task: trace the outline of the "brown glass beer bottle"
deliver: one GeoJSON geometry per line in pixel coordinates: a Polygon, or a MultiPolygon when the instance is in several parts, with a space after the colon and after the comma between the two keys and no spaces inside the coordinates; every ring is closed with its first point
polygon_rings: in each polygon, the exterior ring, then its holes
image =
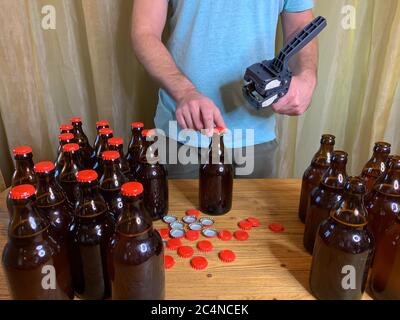
{"type": "Polygon", "coordinates": [[[98,173],[99,177],[102,175],[103,168],[102,155],[103,152],[108,150],[108,140],[113,137],[113,130],[110,128],[99,129],[99,134],[100,136],[98,146],[95,152],[96,154],[96,161],[93,167],[93,171],[94,170],[98,173]]]}
{"type": "Polygon", "coordinates": [[[354,177],[349,179],[345,186],[342,198],[336,208],[331,210],[330,217],[322,222],[319,228],[316,239],[313,256],[310,278],[310,288],[315,297],[326,300],[360,300],[365,289],[369,268],[374,248],[374,242],[373,237],[367,227],[366,212],[363,203],[363,198],[366,189],[363,180],[354,177]]]}
{"type": "Polygon", "coordinates": [[[154,221],[160,219],[168,213],[168,187],[167,170],[164,165],[159,163],[158,154],[157,150],[155,150],[152,141],[156,135],[155,130],[144,130],[142,132],[145,142],[145,149],[140,159],[140,163],[138,167],[137,178],[144,188],[144,202],[147,209],[154,221]]]}
{"type": "Polygon", "coordinates": [[[225,155],[225,148],[223,138],[224,133],[226,129],[222,128],[215,128],[213,136],[209,147],[208,156],[208,162],[204,164],[200,164],[199,175],[199,205],[202,212],[212,215],[221,215],[230,211],[232,204],[233,181],[234,175],[234,169],[232,163],[227,163],[225,155]]]}
{"type": "Polygon", "coordinates": [[[73,299],[73,292],[71,284],[70,267],[67,259],[60,257],[61,253],[58,249],[56,242],[52,239],[49,233],[49,222],[41,214],[37,209],[35,205],[35,187],[28,184],[24,184],[12,188],[10,193],[12,201],[11,207],[12,213],[10,213],[11,219],[8,229],[8,241],[3,250],[2,261],[4,270],[12,298],[17,299],[41,300],[68,299],[73,299]]]}
{"type": "Polygon", "coordinates": [[[320,148],[314,156],[309,167],[305,171],[303,175],[302,182],[298,215],[300,220],[304,223],[306,219],[306,214],[311,190],[316,187],[319,183],[322,176],[327,170],[331,162],[331,158],[335,142],[335,136],[327,134],[323,134],[321,138],[320,143],[320,148]]]}
{"type": "Polygon", "coordinates": [[[59,130],[60,128],[60,134],[69,133],[74,133],[74,127],[70,124],[61,124],[59,130]]]}
{"type": "Polygon", "coordinates": [[[74,221],[71,228],[72,247],[73,261],[71,262],[75,292],[79,298],[86,299],[105,299],[111,297],[111,292],[109,276],[107,266],[107,256],[110,240],[113,235],[115,224],[111,214],[108,210],[107,205],[99,192],[98,187],[97,173],[93,170],[84,170],[77,173],[77,179],[79,183],[79,193],[75,213],[74,221]]]}
{"type": "Polygon", "coordinates": [[[393,225],[389,227],[381,237],[381,240],[376,249],[375,256],[373,262],[370,278],[370,286],[372,294],[375,299],[386,300],[400,300],[400,220],[400,215],[398,215],[393,225]]]}
{"type": "Polygon", "coordinates": [[[95,164],[96,156],[95,151],[90,144],[86,135],[83,130],[82,126],[82,122],[81,118],[77,117],[75,117],[70,119],[71,122],[74,128],[74,131],[73,131],[76,141],[79,145],[82,159],[82,162],[85,168],[93,168],[94,164],[95,164]]]}
{"type": "Polygon", "coordinates": [[[99,185],[100,192],[107,204],[110,212],[112,213],[115,219],[117,219],[122,209],[122,204],[121,187],[127,180],[123,173],[120,171],[119,164],[120,155],[118,151],[105,151],[102,155],[104,167],[102,177],[100,178],[99,185]]]}
{"type": "Polygon", "coordinates": [[[377,247],[381,239],[387,228],[394,224],[400,211],[400,156],[391,156],[389,167],[383,177],[379,178],[378,183],[375,184],[371,192],[367,194],[364,201],[367,212],[368,221],[368,225],[374,236],[377,247]]]}
{"type": "Polygon", "coordinates": [[[331,210],[338,204],[342,197],[343,190],[347,177],[346,168],[347,158],[348,156],[346,152],[342,151],[334,151],[333,153],[331,166],[323,176],[318,186],[311,191],[310,198],[310,203],[306,215],[306,220],[303,243],[305,248],[309,253],[313,253],[314,244],[318,228],[321,222],[328,217],[331,210]]]}
{"type": "Polygon", "coordinates": [[[100,135],[99,130],[110,127],[109,122],[105,120],[100,120],[96,122],[96,137],[93,145],[93,149],[96,150],[97,150],[99,142],[100,142],[100,135]]]}
{"type": "Polygon", "coordinates": [[[130,182],[122,185],[123,205],[123,209],[116,224],[116,232],[111,242],[109,255],[110,269],[110,275],[112,286],[112,299],[150,300],[159,300],[164,299],[165,289],[165,279],[163,245],[162,240],[158,232],[153,229],[152,220],[143,203],[143,186],[137,182],[130,182]]]}
{"type": "Polygon", "coordinates": [[[134,179],[137,180],[137,177],[140,164],[140,158],[141,158],[145,148],[142,133],[144,126],[143,122],[133,122],[131,125],[131,129],[132,135],[128,147],[128,151],[126,156],[126,160],[128,161],[130,167],[130,171],[134,179]]]}
{"type": "Polygon", "coordinates": [[[84,169],[81,158],[80,153],[80,148],[78,144],[74,143],[70,144],[63,145],[63,151],[64,165],[60,172],[58,177],[58,181],[66,194],[68,199],[71,203],[71,204],[75,205],[76,201],[77,183],[76,175],[79,171],[84,169]]]}
{"type": "Polygon", "coordinates": [[[55,176],[58,177],[60,172],[64,165],[64,159],[62,147],[66,144],[71,143],[75,143],[74,135],[71,133],[65,133],[59,135],[59,145],[57,153],[57,157],[55,163],[55,176]]]}
{"type": "Polygon", "coordinates": [[[390,153],[391,147],[390,143],[382,142],[376,142],[373,150],[373,154],[371,158],[364,167],[360,176],[366,183],[367,194],[370,190],[371,191],[376,181],[386,170],[385,163],[390,153]]]}
{"type": "Polygon", "coordinates": [[[118,151],[120,155],[119,162],[119,166],[121,171],[124,175],[129,181],[133,181],[133,176],[130,171],[130,167],[129,164],[124,155],[123,147],[123,143],[124,143],[123,139],[119,137],[113,137],[108,140],[109,150],[113,150],[118,151]]]}

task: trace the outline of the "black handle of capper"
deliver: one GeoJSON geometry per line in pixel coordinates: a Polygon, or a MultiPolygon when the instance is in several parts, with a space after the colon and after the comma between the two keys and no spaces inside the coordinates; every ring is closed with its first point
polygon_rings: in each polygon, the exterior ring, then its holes
{"type": "Polygon", "coordinates": [[[326,18],[319,16],[316,18],[301,31],[296,34],[286,45],[280,52],[278,56],[273,61],[272,65],[276,72],[281,72],[285,65],[291,57],[299,51],[305,46],[314,38],[326,27],[327,23],[326,18]]]}

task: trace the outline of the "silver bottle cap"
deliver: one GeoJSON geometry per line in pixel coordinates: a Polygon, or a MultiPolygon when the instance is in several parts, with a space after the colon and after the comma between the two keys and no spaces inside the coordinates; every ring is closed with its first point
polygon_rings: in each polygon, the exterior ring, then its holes
{"type": "Polygon", "coordinates": [[[217,236],[218,235],[218,231],[216,229],[210,228],[204,228],[202,231],[202,233],[205,237],[212,238],[217,236]]]}
{"type": "Polygon", "coordinates": [[[187,224],[190,224],[196,222],[197,218],[194,216],[185,216],[181,219],[187,224]]]}
{"type": "Polygon", "coordinates": [[[204,217],[199,220],[202,225],[205,226],[210,226],[214,224],[214,220],[212,218],[206,217],[204,217]]]}
{"type": "Polygon", "coordinates": [[[189,225],[189,229],[196,231],[198,231],[202,230],[203,227],[201,223],[200,223],[194,222],[196,223],[192,223],[189,225]]]}
{"type": "Polygon", "coordinates": [[[170,228],[173,229],[184,229],[184,224],[182,222],[178,221],[173,221],[175,222],[170,223],[170,228]]]}
{"type": "Polygon", "coordinates": [[[184,237],[185,233],[186,232],[182,229],[175,229],[175,228],[170,230],[170,236],[173,238],[180,238],[184,237]]]}
{"type": "Polygon", "coordinates": [[[176,221],[177,219],[177,217],[175,217],[177,216],[167,215],[163,217],[163,221],[168,224],[172,224],[171,223],[176,221]]]}

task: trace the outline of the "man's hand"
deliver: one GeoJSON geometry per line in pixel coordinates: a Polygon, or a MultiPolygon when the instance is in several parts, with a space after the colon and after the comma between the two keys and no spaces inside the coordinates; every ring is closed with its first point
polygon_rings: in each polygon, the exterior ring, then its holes
{"type": "Polygon", "coordinates": [[[185,129],[192,129],[199,130],[206,129],[207,135],[211,136],[214,126],[225,128],[225,124],[219,109],[215,105],[212,100],[201,94],[195,90],[191,90],[186,93],[177,101],[176,118],[180,126],[185,129]]]}
{"type": "Polygon", "coordinates": [[[273,110],[278,113],[293,116],[301,115],[307,110],[311,103],[312,98],[316,85],[316,76],[312,74],[305,74],[301,75],[293,76],[291,82],[288,93],[274,104],[272,106],[273,110]]]}

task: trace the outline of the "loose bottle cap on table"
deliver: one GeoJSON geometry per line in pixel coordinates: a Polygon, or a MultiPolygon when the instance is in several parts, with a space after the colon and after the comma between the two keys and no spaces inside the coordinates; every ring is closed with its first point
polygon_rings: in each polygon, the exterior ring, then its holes
{"type": "Polygon", "coordinates": [[[32,153],[32,148],[29,146],[19,146],[13,149],[13,154],[16,155],[23,155],[27,154],[32,153]]]}
{"type": "Polygon", "coordinates": [[[131,124],[131,128],[143,128],[144,126],[145,125],[141,122],[132,122],[131,124]]]}
{"type": "Polygon", "coordinates": [[[102,154],[102,159],[108,161],[115,160],[120,158],[120,155],[118,151],[104,151],[102,154]]]}
{"type": "Polygon", "coordinates": [[[208,262],[206,258],[199,256],[195,257],[191,260],[191,265],[194,269],[198,270],[202,270],[207,268],[208,264],[208,262]]]}
{"type": "Polygon", "coordinates": [[[229,263],[229,262],[233,262],[236,258],[236,256],[234,252],[230,250],[221,250],[218,255],[221,261],[229,263]]]}
{"type": "Polygon", "coordinates": [[[59,140],[61,141],[72,140],[74,138],[74,134],[70,133],[64,133],[59,135],[59,140]]]}
{"type": "Polygon", "coordinates": [[[261,224],[259,220],[256,218],[251,217],[247,218],[247,222],[248,220],[252,225],[254,227],[259,227],[261,224]]]}
{"type": "Polygon", "coordinates": [[[81,123],[82,121],[80,117],[74,117],[70,119],[70,122],[73,123],[81,123]]]}
{"type": "Polygon", "coordinates": [[[210,241],[206,240],[205,240],[198,242],[197,246],[200,251],[205,252],[209,252],[213,250],[213,245],[210,241]]]}
{"type": "Polygon", "coordinates": [[[196,222],[197,219],[196,216],[185,216],[181,219],[187,224],[190,224],[196,222]]]}
{"type": "Polygon", "coordinates": [[[200,235],[200,232],[195,230],[188,230],[185,235],[185,237],[187,240],[194,241],[198,239],[200,235]]]}
{"type": "Polygon", "coordinates": [[[178,221],[173,221],[175,222],[170,223],[170,228],[175,229],[184,229],[184,224],[182,222],[178,221]]]}
{"type": "Polygon", "coordinates": [[[189,226],[189,228],[190,230],[201,231],[203,227],[204,226],[200,223],[194,222],[196,223],[191,223],[189,226]]]}
{"type": "Polygon", "coordinates": [[[187,211],[186,209],[185,215],[188,216],[195,216],[197,219],[200,215],[200,211],[196,209],[188,209],[187,211]]]}
{"type": "Polygon", "coordinates": [[[26,199],[30,197],[35,194],[36,190],[34,186],[29,184],[24,184],[16,186],[12,188],[11,187],[10,195],[11,199],[15,200],[22,199],[26,199]]]}
{"type": "Polygon", "coordinates": [[[169,237],[169,232],[170,230],[166,228],[161,228],[163,229],[159,229],[158,231],[161,237],[161,238],[166,239],[170,238],[169,237]]]}
{"type": "Polygon", "coordinates": [[[66,152],[74,152],[78,151],[80,147],[79,148],[79,144],[73,143],[68,143],[70,144],[65,144],[63,147],[63,151],[66,152]]]}
{"type": "Polygon", "coordinates": [[[189,258],[193,256],[194,252],[193,248],[189,246],[183,246],[179,247],[177,252],[180,257],[183,258],[189,258]]]}
{"type": "Polygon", "coordinates": [[[77,173],[76,176],[78,182],[91,182],[97,179],[98,177],[98,175],[96,171],[92,170],[82,170],[77,173]]]}
{"type": "Polygon", "coordinates": [[[128,197],[131,196],[137,196],[143,193],[144,189],[142,184],[138,182],[126,182],[128,183],[124,183],[121,188],[121,194],[128,197]]]}
{"type": "Polygon", "coordinates": [[[59,128],[61,131],[68,131],[73,130],[73,126],[70,124],[61,124],[59,128]]]}
{"type": "Polygon", "coordinates": [[[212,218],[206,217],[202,217],[204,218],[200,218],[199,222],[204,226],[210,226],[214,224],[214,220],[212,218]]]}
{"type": "Polygon", "coordinates": [[[156,131],[153,129],[146,129],[142,131],[142,136],[143,136],[147,137],[156,135],[156,131]]]}
{"type": "Polygon", "coordinates": [[[164,257],[164,263],[165,269],[169,269],[173,267],[175,264],[175,260],[172,256],[166,255],[164,257]]]}
{"type": "Polygon", "coordinates": [[[248,239],[249,238],[249,234],[245,231],[241,230],[238,230],[234,232],[234,236],[237,240],[242,241],[244,241],[248,239]]]}
{"type": "Polygon", "coordinates": [[[96,122],[96,126],[98,127],[103,126],[109,126],[109,122],[106,120],[100,120],[96,122]]]}
{"type": "Polygon", "coordinates": [[[113,133],[113,130],[110,128],[103,128],[99,130],[99,134],[104,135],[108,135],[113,133]]]}
{"type": "Polygon", "coordinates": [[[238,224],[239,227],[243,230],[251,230],[252,228],[252,223],[246,220],[242,220],[244,221],[240,221],[238,224]]]}
{"type": "Polygon", "coordinates": [[[172,238],[179,239],[184,237],[185,233],[186,232],[182,229],[174,228],[170,230],[170,233],[169,233],[172,238]]]}
{"type": "Polygon", "coordinates": [[[202,228],[202,233],[205,237],[210,238],[216,237],[218,235],[218,231],[216,229],[210,228],[204,228],[203,230],[202,228]]]}
{"type": "Polygon", "coordinates": [[[120,146],[118,145],[123,145],[123,139],[120,137],[114,137],[109,139],[108,140],[108,144],[111,145],[120,146]]]}
{"type": "Polygon", "coordinates": [[[177,250],[182,244],[180,240],[181,239],[171,239],[167,241],[167,248],[171,250],[177,250]]]}
{"type": "Polygon", "coordinates": [[[270,223],[272,224],[268,224],[270,225],[268,226],[270,230],[276,233],[283,232],[284,230],[284,229],[283,225],[282,225],[278,223],[270,223]]]}
{"type": "Polygon", "coordinates": [[[218,238],[224,241],[228,241],[232,239],[232,237],[233,237],[231,232],[227,230],[223,230],[218,233],[218,238]]]}
{"type": "Polygon", "coordinates": [[[169,215],[167,215],[163,217],[163,221],[168,224],[170,224],[176,221],[177,221],[177,217],[175,216],[169,215]]]}
{"type": "Polygon", "coordinates": [[[49,161],[44,161],[42,162],[36,163],[34,166],[34,171],[37,173],[47,173],[55,169],[54,163],[49,161]]]}

